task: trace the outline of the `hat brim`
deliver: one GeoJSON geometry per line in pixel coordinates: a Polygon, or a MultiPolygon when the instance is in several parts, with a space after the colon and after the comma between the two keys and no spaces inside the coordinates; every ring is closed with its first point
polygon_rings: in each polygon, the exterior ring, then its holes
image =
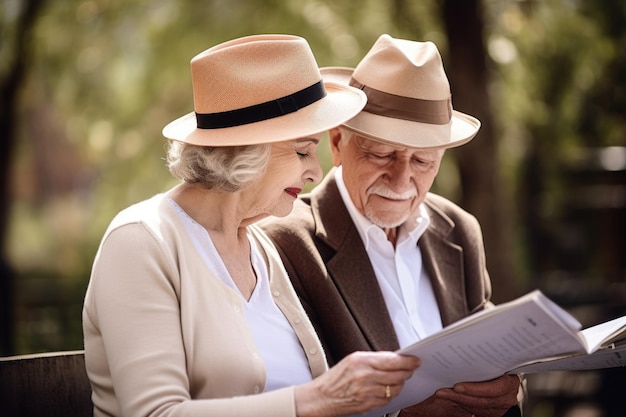
{"type": "Polygon", "coordinates": [[[200,146],[236,146],[278,142],[305,137],[321,133],[339,125],[353,117],[362,110],[366,103],[367,98],[363,92],[351,87],[325,81],[324,85],[327,93],[325,97],[295,112],[262,121],[232,127],[215,129],[201,129],[197,128],[195,112],[189,113],[171,122],[163,128],[162,133],[166,138],[200,146]]]}
{"type": "MultiPolygon", "coordinates": [[[[383,116],[363,111],[351,119],[343,123],[346,128],[360,135],[377,141],[416,148],[433,149],[451,148],[465,144],[475,137],[481,125],[480,121],[472,116],[453,110],[451,122],[443,125],[431,124],[383,116]]],[[[327,67],[319,69],[324,81],[345,85],[349,85],[353,68],[341,67],[327,67]]]]}

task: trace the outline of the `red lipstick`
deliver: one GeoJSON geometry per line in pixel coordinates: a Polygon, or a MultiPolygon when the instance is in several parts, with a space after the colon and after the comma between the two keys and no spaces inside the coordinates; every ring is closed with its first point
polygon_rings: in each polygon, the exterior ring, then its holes
{"type": "Polygon", "coordinates": [[[303,190],[300,188],[287,188],[286,187],[285,192],[294,198],[297,198],[297,195],[303,190]]]}

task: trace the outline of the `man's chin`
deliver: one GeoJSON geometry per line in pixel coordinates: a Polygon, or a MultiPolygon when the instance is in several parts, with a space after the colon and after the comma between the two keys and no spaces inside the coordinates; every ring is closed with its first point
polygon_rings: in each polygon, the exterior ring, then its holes
{"type": "Polygon", "coordinates": [[[408,219],[408,215],[404,215],[400,216],[396,215],[383,214],[374,212],[368,213],[366,211],[366,217],[373,223],[379,227],[384,229],[395,228],[401,225],[408,219]]]}

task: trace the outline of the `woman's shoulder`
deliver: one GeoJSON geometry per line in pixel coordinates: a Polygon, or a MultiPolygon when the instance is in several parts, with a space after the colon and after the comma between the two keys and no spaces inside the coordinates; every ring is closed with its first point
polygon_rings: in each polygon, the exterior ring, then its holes
{"type": "Polygon", "coordinates": [[[105,237],[113,233],[123,233],[124,230],[132,234],[142,230],[156,236],[163,236],[169,234],[178,234],[182,227],[180,227],[179,220],[174,209],[165,194],[157,194],[151,197],[133,204],[123,209],[117,213],[111,221],[105,233],[105,237]]]}
{"type": "Polygon", "coordinates": [[[112,220],[110,225],[113,227],[117,227],[125,224],[129,224],[143,222],[153,223],[158,221],[158,219],[162,217],[168,203],[164,194],[156,194],[156,195],[128,206],[117,213],[112,220]]]}

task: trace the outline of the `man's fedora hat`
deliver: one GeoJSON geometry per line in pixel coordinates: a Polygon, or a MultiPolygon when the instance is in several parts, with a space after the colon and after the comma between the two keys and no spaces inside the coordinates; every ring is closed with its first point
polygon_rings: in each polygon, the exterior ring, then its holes
{"type": "Polygon", "coordinates": [[[356,68],[330,67],[320,69],[324,80],[357,87],[364,91],[368,97],[368,101],[363,111],[342,125],[362,136],[376,140],[409,147],[434,149],[455,147],[470,141],[480,129],[480,120],[452,109],[450,86],[437,47],[431,42],[419,42],[393,38],[386,34],[382,34],[356,68]]]}
{"type": "Polygon", "coordinates": [[[304,137],[322,132],[339,125],[357,114],[367,102],[364,93],[353,87],[323,82],[319,69],[308,42],[299,36],[268,34],[249,36],[232,40],[215,46],[195,56],[191,61],[191,75],[193,91],[194,111],[171,122],[162,131],[166,138],[202,146],[233,146],[275,142],[304,137]]]}

